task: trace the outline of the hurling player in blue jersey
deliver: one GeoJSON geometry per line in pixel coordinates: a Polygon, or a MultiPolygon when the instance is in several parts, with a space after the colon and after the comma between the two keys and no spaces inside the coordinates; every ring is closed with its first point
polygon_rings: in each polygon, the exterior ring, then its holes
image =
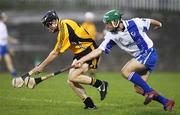
{"type": "Polygon", "coordinates": [[[162,104],[164,108],[164,110],[167,110],[172,111],[175,103],[172,99],[168,99],[158,93],[147,84],[148,77],[155,67],[157,60],[157,56],[155,48],[153,48],[153,44],[152,40],[148,37],[146,33],[149,29],[151,24],[155,29],[162,27],[162,23],[158,21],[153,19],[143,18],[135,18],[128,20],[121,20],[122,14],[120,11],[116,10],[111,10],[104,15],[103,21],[106,25],[106,28],[109,32],[105,34],[104,40],[98,48],[87,55],[83,57],[75,63],[75,67],[79,67],[86,61],[96,57],[100,55],[104,52],[108,54],[114,45],[117,45],[123,50],[130,54],[133,58],[122,68],[121,72],[123,77],[127,79],[133,83],[135,88],[136,92],[141,94],[146,97],[145,98],[144,105],[150,104],[149,103],[153,100],[154,100],[162,104]]]}

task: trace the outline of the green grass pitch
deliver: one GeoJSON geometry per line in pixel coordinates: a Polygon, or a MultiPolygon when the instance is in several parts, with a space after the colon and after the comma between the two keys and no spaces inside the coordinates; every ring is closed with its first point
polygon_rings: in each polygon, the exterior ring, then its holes
{"type": "Polygon", "coordinates": [[[107,96],[104,101],[100,101],[99,93],[96,89],[90,86],[84,86],[87,90],[88,95],[91,96],[98,108],[97,110],[84,110],[83,108],[84,106],[79,98],[74,93],[68,85],[66,81],[67,77],[67,74],[62,74],[56,77],[43,82],[33,89],[29,89],[25,87],[19,89],[11,87],[11,76],[8,74],[0,74],[0,115],[180,115],[180,104],[179,106],[180,100],[180,73],[153,73],[148,81],[151,86],[162,94],[169,98],[173,98],[176,102],[176,104],[173,112],[165,112],[162,107],[159,103],[153,102],[146,106],[143,105],[144,97],[143,97],[133,92],[132,84],[120,76],[119,73],[108,72],[110,73],[98,73],[97,78],[109,81],[109,87],[107,96]]]}

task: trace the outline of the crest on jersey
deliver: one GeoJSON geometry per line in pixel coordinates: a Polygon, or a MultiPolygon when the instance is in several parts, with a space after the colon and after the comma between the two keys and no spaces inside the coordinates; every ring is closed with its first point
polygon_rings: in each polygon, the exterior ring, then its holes
{"type": "Polygon", "coordinates": [[[134,37],[136,36],[136,32],[131,31],[133,32],[129,33],[134,37]]]}

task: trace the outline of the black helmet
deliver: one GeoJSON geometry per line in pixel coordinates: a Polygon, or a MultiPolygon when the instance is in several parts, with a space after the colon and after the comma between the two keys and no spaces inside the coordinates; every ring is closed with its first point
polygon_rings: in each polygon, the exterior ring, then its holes
{"type": "Polygon", "coordinates": [[[49,27],[49,25],[50,25],[52,20],[56,20],[59,19],[57,13],[53,10],[51,11],[46,12],[42,19],[41,20],[41,24],[42,22],[44,26],[49,27]]]}

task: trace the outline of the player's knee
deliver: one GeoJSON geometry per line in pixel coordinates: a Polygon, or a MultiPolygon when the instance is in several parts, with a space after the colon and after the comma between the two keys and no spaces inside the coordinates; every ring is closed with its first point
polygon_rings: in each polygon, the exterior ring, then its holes
{"type": "Polygon", "coordinates": [[[74,87],[74,83],[68,79],[67,82],[70,87],[74,87]]]}
{"type": "Polygon", "coordinates": [[[121,74],[124,78],[128,79],[128,78],[131,73],[131,72],[127,70],[129,69],[123,69],[121,70],[121,74]]]}
{"type": "Polygon", "coordinates": [[[68,77],[68,81],[67,79],[68,83],[75,81],[74,80],[74,78],[72,77],[68,77]]]}
{"type": "Polygon", "coordinates": [[[68,78],[67,82],[69,85],[73,84],[68,78]]]}
{"type": "Polygon", "coordinates": [[[75,82],[77,77],[78,76],[72,75],[74,74],[69,74],[68,79],[68,81],[73,82],[75,82]]]}

